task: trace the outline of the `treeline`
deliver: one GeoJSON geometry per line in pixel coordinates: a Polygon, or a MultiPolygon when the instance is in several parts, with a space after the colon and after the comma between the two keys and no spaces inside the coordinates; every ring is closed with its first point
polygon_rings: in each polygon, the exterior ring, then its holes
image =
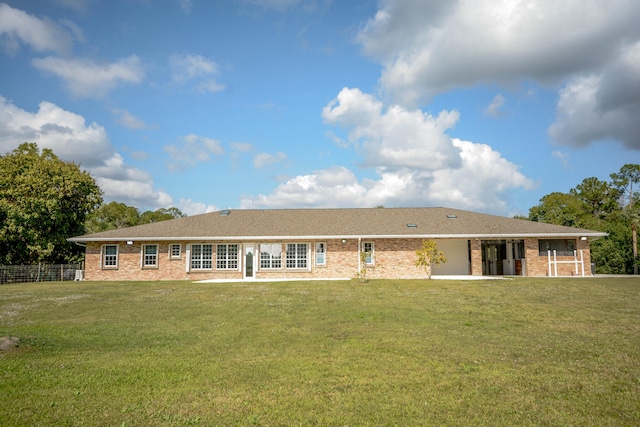
{"type": "Polygon", "coordinates": [[[89,234],[110,230],[151,223],[172,219],[186,217],[179,209],[174,207],[168,208],[161,208],[154,211],[146,211],[142,213],[135,207],[127,205],[123,203],[113,201],[107,204],[103,204],[88,215],[85,224],[86,233],[89,234]]]}
{"type": "Polygon", "coordinates": [[[596,273],[605,274],[637,274],[640,263],[637,250],[637,231],[640,221],[640,164],[625,164],[618,173],[610,174],[611,181],[603,181],[593,177],[587,178],[567,193],[555,192],[544,196],[537,205],[529,209],[528,220],[608,232],[609,235],[591,242],[591,256],[596,265],[596,273]]]}
{"type": "Polygon", "coordinates": [[[69,237],[135,225],[161,221],[186,216],[176,208],[161,209],[141,213],[137,208],[114,202],[103,204],[102,192],[94,178],[74,163],[61,160],[49,149],[40,150],[36,143],[24,143],[14,150],[0,157],[0,265],[39,264],[63,264],[79,262],[84,258],[84,249],[67,241],[69,237]]]}

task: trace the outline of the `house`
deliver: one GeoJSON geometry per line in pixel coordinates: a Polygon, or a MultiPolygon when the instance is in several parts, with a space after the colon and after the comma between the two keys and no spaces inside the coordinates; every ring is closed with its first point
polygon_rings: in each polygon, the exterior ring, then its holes
{"type": "Polygon", "coordinates": [[[69,241],[86,246],[85,280],[188,280],[315,279],[356,278],[365,263],[368,278],[423,278],[426,273],[415,266],[416,251],[426,239],[435,240],[439,250],[443,251],[448,261],[433,270],[433,276],[499,276],[503,275],[550,276],[591,275],[590,240],[606,235],[606,233],[440,207],[436,208],[395,208],[227,210],[70,238],[69,241]],[[365,252],[364,261],[360,256],[360,252],[365,252]]]}

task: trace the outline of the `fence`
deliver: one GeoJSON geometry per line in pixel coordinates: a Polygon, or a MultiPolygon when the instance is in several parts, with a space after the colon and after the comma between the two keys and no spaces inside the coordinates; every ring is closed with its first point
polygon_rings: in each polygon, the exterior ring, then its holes
{"type": "Polygon", "coordinates": [[[49,265],[42,264],[38,265],[18,265],[4,266],[0,265],[0,284],[32,282],[55,281],[68,281],[75,280],[77,276],[76,273],[77,270],[82,270],[82,264],[55,264],[49,265]]]}
{"type": "Polygon", "coordinates": [[[549,276],[558,277],[558,264],[575,264],[575,275],[577,276],[579,272],[579,265],[581,268],[581,274],[583,278],[585,276],[584,265],[583,250],[580,250],[580,258],[578,259],[576,250],[573,251],[574,260],[568,261],[557,261],[557,254],[556,250],[553,250],[553,257],[552,252],[548,249],[548,258],[549,276]]]}

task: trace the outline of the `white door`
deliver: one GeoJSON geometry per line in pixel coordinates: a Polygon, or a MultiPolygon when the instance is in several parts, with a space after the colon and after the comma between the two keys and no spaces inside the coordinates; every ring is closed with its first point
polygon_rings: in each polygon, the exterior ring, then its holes
{"type": "Polygon", "coordinates": [[[515,273],[514,245],[513,241],[507,241],[506,246],[506,257],[503,261],[503,275],[514,275],[515,273]]]}
{"type": "Polygon", "coordinates": [[[255,244],[244,244],[244,259],[243,278],[248,280],[255,279],[255,274],[257,263],[257,258],[255,254],[255,244]]]}

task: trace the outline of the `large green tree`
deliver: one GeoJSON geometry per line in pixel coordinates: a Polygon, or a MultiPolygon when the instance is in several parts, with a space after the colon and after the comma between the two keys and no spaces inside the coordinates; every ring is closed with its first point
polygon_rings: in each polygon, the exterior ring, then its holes
{"type": "Polygon", "coordinates": [[[593,229],[602,227],[611,214],[619,210],[618,200],[619,194],[618,190],[609,183],[600,180],[594,177],[590,177],[583,180],[581,184],[570,190],[569,194],[577,199],[581,209],[579,223],[580,227],[593,229]]]}
{"type": "Polygon", "coordinates": [[[154,211],[147,211],[141,214],[139,219],[138,224],[144,224],[158,222],[178,218],[187,217],[178,208],[173,207],[169,208],[161,208],[154,211]]]}
{"type": "Polygon", "coordinates": [[[91,213],[88,217],[86,223],[86,227],[87,233],[95,233],[114,229],[118,229],[132,226],[157,222],[178,218],[186,217],[179,209],[174,207],[166,208],[161,208],[154,211],[146,211],[141,214],[138,208],[114,201],[102,205],[91,213]]]}
{"type": "Polygon", "coordinates": [[[23,143],[16,149],[0,157],[0,264],[66,263],[79,260],[83,249],[65,240],[71,236],[83,234],[86,216],[102,202],[102,192],[93,178],[74,163],[61,160],[49,148],[40,151],[36,143],[23,143]]]}
{"type": "Polygon", "coordinates": [[[140,214],[139,210],[133,206],[129,206],[123,203],[112,201],[112,202],[101,205],[88,216],[86,222],[86,233],[95,233],[114,229],[118,229],[138,225],[140,214]]]}
{"type": "Polygon", "coordinates": [[[529,209],[529,219],[533,221],[575,227],[580,227],[583,210],[580,201],[575,195],[558,192],[554,192],[545,196],[541,199],[539,204],[529,209]]]}
{"type": "Polygon", "coordinates": [[[625,164],[618,173],[611,174],[613,184],[618,190],[621,196],[620,201],[624,208],[624,217],[631,227],[632,237],[633,273],[638,275],[638,266],[639,262],[638,255],[637,230],[640,223],[640,210],[635,202],[640,198],[640,193],[637,191],[640,184],[640,165],[636,164],[625,164]]]}

